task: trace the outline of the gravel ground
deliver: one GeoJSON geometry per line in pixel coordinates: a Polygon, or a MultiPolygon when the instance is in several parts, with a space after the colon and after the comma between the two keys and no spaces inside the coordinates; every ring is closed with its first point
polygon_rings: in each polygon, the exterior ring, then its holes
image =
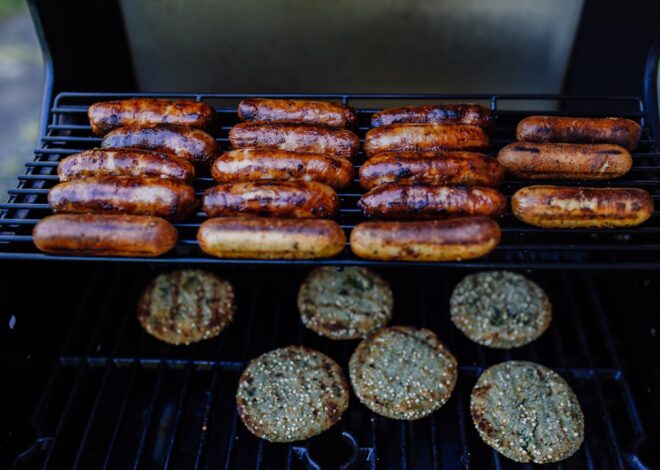
{"type": "Polygon", "coordinates": [[[7,197],[6,193],[8,189],[16,186],[16,176],[23,171],[23,163],[33,158],[32,152],[37,144],[40,111],[43,89],[43,68],[41,52],[31,19],[25,5],[21,5],[17,12],[0,20],[0,200],[5,201],[7,197]]]}

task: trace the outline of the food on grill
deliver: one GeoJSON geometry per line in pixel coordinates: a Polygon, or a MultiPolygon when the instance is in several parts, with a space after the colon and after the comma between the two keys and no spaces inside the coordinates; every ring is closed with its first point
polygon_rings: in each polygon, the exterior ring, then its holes
{"type": "Polygon", "coordinates": [[[141,295],[138,302],[138,319],[145,332],[166,343],[177,345],[187,345],[218,336],[232,321],[236,309],[232,284],[209,272],[197,269],[185,269],[161,274],[151,281],[141,295]]]}
{"type": "Polygon", "coordinates": [[[414,420],[429,415],[444,405],[451,395],[457,380],[457,361],[448,349],[444,346],[433,332],[427,329],[402,326],[395,326],[381,329],[360,343],[351,357],[349,364],[350,380],[354,391],[361,402],[374,412],[393,419],[414,420]]]}
{"type": "Polygon", "coordinates": [[[51,189],[48,194],[48,201],[55,213],[106,214],[152,215],[175,221],[182,220],[191,215],[195,208],[196,202],[194,189],[184,182],[159,178],[131,178],[104,176],[70,181],[58,184],[51,189]]]}
{"type": "Polygon", "coordinates": [[[552,142],[575,143],[586,143],[590,144],[601,143],[616,144],[633,151],[637,146],[641,135],[641,126],[633,120],[612,117],[606,118],[588,118],[541,116],[531,116],[520,121],[516,130],[516,138],[521,141],[543,143],[552,142]]]}
{"type": "Polygon", "coordinates": [[[457,186],[444,186],[422,183],[403,182],[396,184],[386,184],[375,187],[360,198],[358,205],[368,217],[381,219],[410,220],[438,219],[454,216],[464,216],[479,215],[491,217],[496,217],[502,214],[506,207],[506,197],[498,191],[490,188],[457,186]]]}
{"type": "Polygon", "coordinates": [[[214,138],[202,130],[169,124],[158,124],[145,127],[137,126],[129,126],[118,128],[105,135],[101,145],[104,148],[139,148],[172,154],[189,161],[194,164],[202,166],[208,166],[217,155],[218,145],[214,138]]]}
{"type": "Polygon", "coordinates": [[[503,349],[508,349],[525,345],[536,339],[544,333],[550,324],[552,315],[550,301],[542,288],[522,275],[505,271],[491,271],[469,275],[459,282],[452,294],[450,300],[451,319],[455,326],[474,342],[486,346],[503,349]]]}
{"type": "Polygon", "coordinates": [[[353,127],[356,121],[356,115],[353,110],[339,103],[299,100],[256,98],[258,99],[243,99],[238,106],[238,115],[241,120],[255,122],[292,123],[320,124],[343,128],[348,127],[353,127]]]}
{"type": "Polygon", "coordinates": [[[238,124],[232,128],[229,134],[230,141],[234,149],[245,148],[274,149],[316,153],[332,155],[351,159],[356,155],[360,147],[360,140],[354,133],[346,129],[341,129],[328,126],[286,123],[257,123],[247,122],[238,124]]]}
{"type": "Polygon", "coordinates": [[[168,154],[142,149],[120,148],[107,148],[105,149],[93,149],[71,155],[60,161],[57,171],[60,181],[68,181],[85,178],[102,176],[153,177],[181,180],[189,182],[195,178],[195,167],[188,161],[168,154]]]}
{"type": "Polygon", "coordinates": [[[498,155],[498,161],[510,173],[519,178],[534,179],[604,180],[618,177],[627,173],[632,166],[632,158],[629,152],[621,146],[609,144],[592,144],[538,143],[516,142],[501,149],[498,155]]]}
{"type": "Polygon", "coordinates": [[[304,153],[291,151],[260,149],[240,149],[227,152],[216,159],[211,168],[213,178],[220,183],[242,181],[271,180],[296,181],[317,181],[337,189],[344,188],[350,184],[354,175],[354,166],[344,158],[314,153],[304,153]]]}
{"type": "Polygon", "coordinates": [[[385,221],[381,222],[362,222],[351,231],[350,242],[353,253],[362,258],[378,260],[430,261],[456,261],[475,258],[486,255],[498,245],[501,235],[498,224],[488,217],[463,217],[440,221],[404,222],[385,221]]]}
{"type": "Polygon", "coordinates": [[[207,128],[212,120],[215,113],[213,108],[207,104],[195,101],[148,98],[129,99],[95,103],[88,108],[88,115],[93,134],[103,135],[114,129],[125,126],[145,126],[164,123],[203,129],[207,128]]]}
{"type": "Polygon", "coordinates": [[[401,123],[457,124],[472,125],[483,127],[491,126],[492,120],[491,110],[483,106],[475,104],[439,104],[438,105],[406,106],[386,109],[373,114],[371,121],[371,127],[377,127],[401,123]]]}
{"type": "Polygon", "coordinates": [[[472,185],[497,188],[501,185],[504,178],[504,168],[498,163],[496,158],[483,154],[471,152],[385,152],[369,159],[360,167],[359,176],[360,185],[367,189],[371,189],[382,184],[403,182],[407,181],[428,183],[438,185],[472,185]]]}
{"type": "Polygon", "coordinates": [[[374,271],[360,267],[349,267],[339,270],[335,267],[318,267],[311,272],[300,287],[297,304],[303,324],[320,335],[336,340],[342,340],[362,338],[387,324],[392,317],[393,297],[389,283],[374,271]]]}
{"type": "Polygon", "coordinates": [[[654,208],[652,198],[648,192],[635,188],[604,188],[545,186],[540,185],[522,188],[512,196],[512,209],[515,216],[525,223],[543,228],[611,228],[636,226],[647,220],[653,213],[654,208]]]}
{"type": "Polygon", "coordinates": [[[485,370],[479,378],[471,394],[471,413],[474,424],[483,440],[497,451],[516,462],[544,464],[561,461],[573,455],[580,447],[584,439],[584,417],[579,403],[573,391],[563,378],[551,369],[535,363],[522,361],[508,361],[493,366],[485,370]]]}
{"type": "Polygon", "coordinates": [[[483,150],[489,146],[489,138],[487,134],[482,128],[471,125],[458,125],[403,123],[379,127],[370,129],[366,134],[364,145],[364,150],[367,158],[383,152],[461,150],[483,150]]]}
{"type": "Polygon", "coordinates": [[[33,240],[38,249],[47,253],[57,255],[106,256],[139,256],[152,257],[161,255],[173,248],[176,243],[178,235],[176,229],[169,223],[161,218],[148,216],[116,215],[62,214],[45,217],[37,223],[33,230],[33,240]]]}
{"type": "Polygon", "coordinates": [[[320,352],[301,346],[290,346],[271,351],[253,359],[240,377],[236,399],[238,414],[249,431],[261,438],[273,442],[291,442],[306,439],[319,434],[336,424],[349,406],[349,388],[343,371],[335,361],[320,352]]]}
{"type": "Polygon", "coordinates": [[[339,206],[339,202],[336,192],[328,186],[317,182],[287,181],[256,181],[254,182],[244,182],[220,184],[207,190],[204,194],[202,203],[204,212],[210,217],[251,215],[271,217],[290,218],[327,218],[335,215],[339,206]]]}
{"type": "Polygon", "coordinates": [[[279,219],[263,218],[228,217],[210,219],[201,224],[197,236],[201,249],[210,255],[222,258],[275,259],[312,259],[333,257],[345,248],[346,239],[343,231],[337,223],[331,220],[279,219]]]}

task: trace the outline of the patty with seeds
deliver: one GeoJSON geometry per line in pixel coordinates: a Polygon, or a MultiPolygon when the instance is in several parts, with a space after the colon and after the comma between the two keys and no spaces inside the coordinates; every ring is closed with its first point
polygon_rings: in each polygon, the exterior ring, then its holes
{"type": "Polygon", "coordinates": [[[259,437],[272,442],[289,442],[303,440],[319,434],[337,423],[348,406],[349,400],[349,388],[342,369],[335,361],[320,352],[301,346],[290,346],[271,351],[253,359],[240,377],[236,399],[239,416],[249,431],[259,437]]]}
{"type": "Polygon", "coordinates": [[[563,378],[551,369],[535,363],[522,361],[509,361],[487,368],[478,379],[471,396],[471,413],[474,424],[483,440],[503,455],[517,462],[542,464],[562,461],[572,455],[580,448],[584,438],[584,416],[575,394],[563,378]]]}
{"type": "Polygon", "coordinates": [[[363,338],[387,324],[392,317],[393,297],[389,283],[373,271],[360,267],[349,267],[340,271],[333,267],[318,267],[310,273],[301,286],[298,296],[298,307],[303,324],[320,335],[336,340],[363,338]]]}
{"type": "Polygon", "coordinates": [[[426,416],[438,409],[449,399],[457,380],[457,363],[454,357],[431,330],[426,329],[403,326],[396,326],[382,329],[361,342],[351,357],[349,364],[350,379],[354,390],[360,401],[374,412],[393,419],[412,420],[426,416]]]}
{"type": "Polygon", "coordinates": [[[455,326],[476,343],[494,348],[507,349],[522,346],[531,342],[543,334],[549,326],[552,314],[550,301],[542,288],[522,275],[505,271],[493,271],[467,275],[454,289],[450,301],[451,319],[455,326]]]}
{"type": "Polygon", "coordinates": [[[160,340],[175,345],[186,345],[218,336],[232,321],[236,310],[234,292],[232,284],[209,272],[195,269],[185,269],[161,274],[151,281],[140,297],[138,304],[138,320],[146,332],[160,340]]]}

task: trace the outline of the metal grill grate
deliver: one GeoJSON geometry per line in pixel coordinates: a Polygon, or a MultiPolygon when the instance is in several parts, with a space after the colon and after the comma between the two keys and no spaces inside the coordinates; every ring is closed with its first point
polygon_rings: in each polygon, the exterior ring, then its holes
{"type": "MultiPolygon", "coordinates": [[[[220,117],[215,136],[225,150],[228,146],[228,130],[237,122],[236,105],[244,95],[208,94],[130,94],[61,93],[55,98],[40,148],[35,151],[35,160],[26,164],[27,172],[19,178],[19,187],[10,191],[9,203],[0,204],[0,258],[27,259],[63,259],[63,257],[41,254],[32,244],[31,229],[41,218],[50,213],[46,198],[48,191],[57,181],[55,167],[60,159],[72,153],[98,146],[101,139],[91,134],[86,115],[87,107],[94,102],[132,96],[152,96],[197,99],[214,105],[220,117]]],[[[370,115],[376,110],[395,104],[412,104],[453,101],[482,103],[490,106],[497,118],[491,154],[514,139],[516,123],[525,116],[536,114],[564,114],[582,116],[623,116],[639,121],[644,129],[639,149],[634,154],[634,167],[628,175],[615,181],[574,183],[593,186],[632,186],[648,190],[656,201],[660,200],[660,158],[652,130],[646,125],[647,118],[643,103],[639,99],[631,97],[582,97],[531,95],[285,95],[289,97],[343,101],[359,111],[358,135],[363,138],[368,127],[370,115]]],[[[471,261],[442,263],[442,266],[580,268],[609,268],[614,263],[619,268],[639,268],[660,267],[660,245],[657,240],[660,229],[660,211],[655,211],[652,218],[640,227],[602,231],[569,229],[543,230],[518,222],[509,211],[500,219],[503,235],[502,244],[487,257],[471,261]]],[[[216,259],[206,255],[197,247],[196,230],[206,216],[199,211],[192,219],[176,225],[180,233],[179,245],[172,252],[150,262],[183,263],[224,263],[368,265],[395,265],[404,263],[368,261],[355,257],[348,246],[342,254],[331,260],[265,261],[216,259]]],[[[338,221],[347,232],[364,217],[355,204],[363,190],[355,183],[347,190],[340,193],[341,209],[338,221]]],[[[507,179],[503,189],[507,197],[525,185],[547,183],[507,179]]],[[[195,183],[198,195],[214,183],[208,174],[200,174],[195,183]]],[[[145,261],[145,258],[121,258],[125,261],[145,261]]],[[[68,258],[81,260],[92,259],[83,257],[68,258]]]]}
{"type": "Polygon", "coordinates": [[[339,361],[345,369],[357,342],[334,342],[320,337],[301,326],[295,305],[296,291],[306,272],[294,270],[284,278],[274,269],[230,271],[222,273],[237,286],[238,311],[235,323],[219,338],[188,347],[170,347],[144,334],[134,316],[137,293],[155,273],[149,266],[133,269],[118,266],[96,270],[81,289],[85,293],[71,319],[63,318],[66,336],[33,416],[34,440],[24,445],[30,449],[19,457],[20,468],[320,468],[330,468],[351,462],[354,468],[476,468],[532,468],[511,462],[483,444],[474,429],[468,411],[470,391],[484,367],[508,359],[533,360],[553,368],[569,380],[585,412],[586,440],[579,452],[554,469],[643,468],[638,453],[647,440],[610,332],[606,312],[590,275],[578,272],[559,276],[549,271],[535,278],[553,299],[554,317],[549,330],[535,343],[509,352],[479,347],[462,336],[449,322],[448,301],[450,290],[461,276],[442,272],[384,273],[393,286],[396,301],[393,322],[432,328],[459,359],[459,383],[448,403],[432,416],[411,422],[400,422],[376,416],[351,397],[351,405],[338,426],[316,438],[290,445],[268,443],[252,436],[237,418],[234,401],[237,380],[247,360],[268,350],[294,343],[319,349],[339,361]]]}

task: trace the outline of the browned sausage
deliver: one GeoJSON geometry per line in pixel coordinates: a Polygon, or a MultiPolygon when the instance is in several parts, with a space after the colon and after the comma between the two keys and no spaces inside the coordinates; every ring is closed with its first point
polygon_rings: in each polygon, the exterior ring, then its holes
{"type": "Polygon", "coordinates": [[[636,149],[641,133],[641,126],[633,120],[612,117],[606,118],[587,118],[540,116],[531,116],[519,122],[516,132],[516,138],[521,141],[542,143],[551,142],[576,143],[607,143],[619,145],[631,150],[636,149]]]}
{"type": "Polygon", "coordinates": [[[181,220],[189,216],[195,208],[195,193],[192,187],[179,181],[156,178],[95,177],[67,182],[56,185],[49,191],[48,200],[55,213],[116,214],[149,215],[161,217],[171,220],[181,220]]]}
{"type": "Polygon", "coordinates": [[[195,176],[194,166],[188,161],[168,154],[141,149],[106,148],[108,149],[93,149],[71,155],[60,161],[57,171],[60,181],[67,181],[84,178],[101,176],[156,177],[186,181],[192,181],[195,176]]]}
{"type": "Polygon", "coordinates": [[[96,103],[89,107],[88,114],[93,133],[97,135],[103,135],[114,129],[125,126],[147,126],[161,123],[178,125],[202,129],[207,129],[215,114],[213,108],[207,104],[195,101],[181,100],[172,100],[152,98],[137,98],[96,103]]]}
{"type": "Polygon", "coordinates": [[[618,177],[627,173],[632,165],[632,158],[629,152],[621,146],[609,144],[572,144],[554,143],[540,144],[524,142],[516,142],[505,147],[498,153],[498,161],[506,168],[508,172],[519,178],[538,179],[603,180],[618,177]]]}
{"type": "Polygon", "coordinates": [[[146,127],[134,126],[122,127],[112,131],[105,136],[101,144],[102,148],[140,148],[172,154],[201,166],[210,164],[217,154],[218,150],[218,145],[214,138],[202,130],[167,124],[160,124],[146,127]]]}
{"type": "Polygon", "coordinates": [[[514,215],[523,222],[543,228],[611,228],[636,226],[647,220],[652,214],[654,209],[652,198],[646,191],[635,188],[601,188],[546,186],[530,186],[518,190],[512,198],[512,207],[514,215]]]}
{"type": "Polygon", "coordinates": [[[380,260],[427,261],[456,261],[481,257],[493,250],[498,245],[501,236],[498,224],[488,217],[463,217],[439,221],[407,222],[364,222],[358,225],[352,230],[350,238],[351,248],[356,255],[362,258],[380,260]]]}
{"type": "Polygon", "coordinates": [[[245,182],[221,184],[207,190],[203,198],[203,210],[210,217],[253,215],[270,217],[289,218],[325,218],[334,216],[338,209],[339,202],[336,192],[330,187],[318,182],[257,181],[255,182],[245,182]]]}
{"type": "Polygon", "coordinates": [[[229,217],[209,219],[200,226],[197,237],[203,251],[213,256],[224,258],[277,259],[312,259],[333,257],[345,248],[346,239],[343,231],[337,223],[331,220],[283,219],[229,217]]]}
{"type": "Polygon", "coordinates": [[[367,132],[364,144],[364,150],[367,157],[371,157],[381,152],[460,150],[483,150],[489,146],[489,138],[485,131],[480,127],[468,125],[418,124],[405,123],[373,128],[367,132]]]}
{"type": "Polygon", "coordinates": [[[413,106],[408,106],[386,109],[376,113],[372,116],[371,123],[371,127],[377,127],[400,123],[457,124],[473,125],[481,127],[487,127],[491,125],[492,119],[491,111],[487,108],[483,106],[475,104],[439,104],[437,105],[413,106]]]}
{"type": "Polygon", "coordinates": [[[473,185],[497,188],[501,185],[504,177],[504,168],[500,166],[496,159],[487,155],[470,152],[385,152],[370,159],[362,165],[359,171],[360,184],[366,189],[370,189],[378,185],[388,183],[395,183],[407,181],[446,185],[473,185]]]}
{"type": "Polygon", "coordinates": [[[245,99],[240,102],[238,108],[238,115],[241,120],[253,122],[292,123],[318,124],[344,128],[354,126],[356,119],[355,111],[339,103],[298,100],[256,98],[258,99],[245,99]]]}
{"type": "Polygon", "coordinates": [[[213,163],[211,170],[213,178],[220,183],[229,182],[264,180],[301,181],[318,181],[334,188],[344,188],[349,185],[354,176],[354,166],[345,158],[313,153],[305,153],[281,150],[240,149],[226,152],[213,163]]]}
{"type": "Polygon", "coordinates": [[[127,215],[118,215],[65,214],[45,217],[33,228],[33,240],[38,249],[52,255],[109,256],[122,256],[126,257],[139,256],[152,257],[164,254],[175,246],[178,235],[176,229],[168,222],[158,217],[127,215]]]}
{"type": "Polygon", "coordinates": [[[358,205],[368,217],[387,219],[412,220],[438,219],[456,216],[465,216],[478,215],[492,217],[500,216],[506,208],[506,198],[497,190],[482,187],[442,186],[418,183],[384,184],[373,189],[360,198],[358,205]]]}
{"type": "Polygon", "coordinates": [[[234,149],[243,148],[276,149],[303,152],[309,152],[333,155],[352,159],[357,153],[360,146],[359,138],[352,132],[346,129],[340,129],[327,126],[284,123],[279,124],[261,123],[248,123],[239,124],[233,127],[229,134],[230,141],[234,149]]]}

